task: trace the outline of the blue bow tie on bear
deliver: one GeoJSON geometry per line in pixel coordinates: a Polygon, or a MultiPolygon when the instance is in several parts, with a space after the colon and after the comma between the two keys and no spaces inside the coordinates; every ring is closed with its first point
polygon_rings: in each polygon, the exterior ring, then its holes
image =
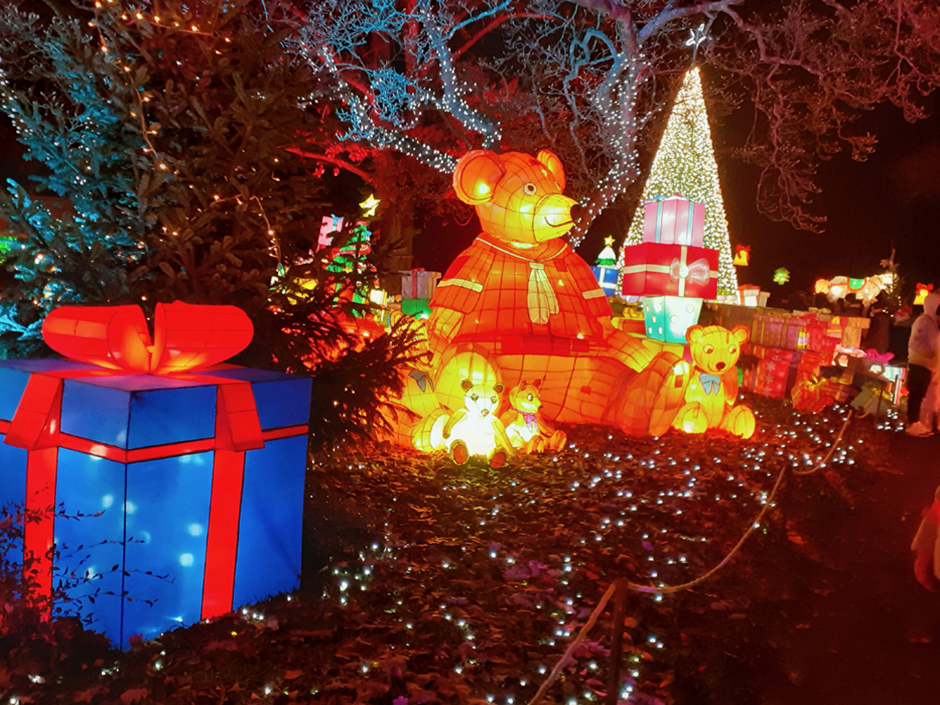
{"type": "Polygon", "coordinates": [[[721,384],[721,377],[717,375],[713,375],[705,373],[700,373],[699,378],[706,395],[709,395],[713,393],[716,395],[719,393],[721,384]]]}

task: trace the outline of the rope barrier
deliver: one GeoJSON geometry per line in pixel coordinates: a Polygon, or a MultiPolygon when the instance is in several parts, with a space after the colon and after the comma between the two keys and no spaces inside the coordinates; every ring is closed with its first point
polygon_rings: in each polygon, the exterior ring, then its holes
{"type": "MultiPolygon", "coordinates": [[[[677,586],[657,587],[626,582],[627,589],[635,592],[651,594],[674,594],[694,587],[706,581],[728,564],[733,557],[743,546],[747,540],[760,526],[762,520],[771,506],[788,468],[784,467],[780,472],[772,489],[758,515],[741,538],[731,550],[718,564],[701,576],[689,582],[677,586]]],[[[582,629],[566,650],[564,654],[528,705],[536,705],[557,679],[570,656],[594,625],[614,592],[616,581],[609,586],[582,629]]],[[[826,455],[811,469],[802,471],[793,470],[794,474],[804,476],[814,473],[823,467],[831,457],[846,431],[853,414],[850,411],[826,455]]]]}
{"type": "MultiPolygon", "coordinates": [[[[769,509],[786,473],[788,468],[784,466],[781,470],[773,487],[757,517],[742,537],[721,562],[700,577],[682,585],[660,588],[632,583],[628,583],[628,589],[637,592],[659,594],[673,594],[688,589],[704,582],[724,567],[741,548],[750,536],[758,529],[763,518],[769,509]]],[[[812,468],[804,471],[792,470],[794,474],[803,476],[811,474],[819,470],[828,462],[842,438],[852,416],[851,412],[846,418],[838,434],[826,456],[812,468]]]]}
{"type": "MultiPolygon", "coordinates": [[[[846,418],[844,423],[825,458],[810,470],[793,470],[794,474],[799,475],[808,475],[817,471],[827,463],[841,440],[848,426],[849,422],[853,416],[853,412],[850,412],[846,418]]],[[[862,418],[868,414],[861,414],[858,418],[862,418]]]]}
{"type": "Polygon", "coordinates": [[[558,677],[573,652],[586,636],[596,622],[615,590],[616,582],[613,582],[608,588],[575,639],[571,643],[546,680],[529,703],[531,705],[538,703],[558,677]]]}

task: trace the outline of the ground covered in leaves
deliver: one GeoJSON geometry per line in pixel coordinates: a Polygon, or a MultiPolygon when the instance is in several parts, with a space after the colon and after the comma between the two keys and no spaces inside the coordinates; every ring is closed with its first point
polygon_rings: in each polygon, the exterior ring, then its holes
{"type": "MultiPolygon", "coordinates": [[[[874,474],[891,469],[885,425],[872,419],[852,420],[830,462],[820,471],[805,475],[829,449],[849,411],[844,406],[818,415],[801,415],[774,401],[750,398],[759,415],[760,433],[748,442],[721,436],[689,436],[672,432],[659,439],[634,439],[604,427],[570,427],[568,449],[556,455],[524,457],[498,472],[477,464],[456,468],[446,457],[429,457],[383,446],[351,448],[331,459],[314,459],[309,472],[303,585],[301,591],[137,645],[127,653],[111,651],[88,633],[73,633],[68,645],[32,644],[14,663],[0,663],[0,689],[12,702],[175,703],[307,702],[406,705],[416,703],[525,703],[531,700],[615,578],[660,588],[693,580],[722,560],[756,519],[781,471],[787,474],[762,524],[728,566],[703,585],[672,595],[632,593],[627,601],[621,696],[631,703],[752,703],[770,680],[787,678],[773,646],[783,613],[772,606],[816,590],[819,556],[807,527],[827,513],[845,510],[874,474]]],[[[607,681],[611,620],[609,607],[578,647],[543,702],[571,705],[602,701],[607,681]]]]}

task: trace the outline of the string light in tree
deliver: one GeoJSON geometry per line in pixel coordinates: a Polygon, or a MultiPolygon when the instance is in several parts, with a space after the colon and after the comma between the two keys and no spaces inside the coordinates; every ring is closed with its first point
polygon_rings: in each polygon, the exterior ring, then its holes
{"type": "MultiPolygon", "coordinates": [[[[315,70],[324,68],[332,80],[334,96],[344,106],[336,111],[336,116],[350,126],[338,139],[365,142],[379,149],[393,149],[441,172],[451,174],[456,166],[456,159],[408,135],[408,131],[418,126],[422,113],[431,110],[449,115],[459,122],[466,131],[481,135],[483,148],[493,148],[501,141],[501,134],[497,122],[467,103],[466,98],[480,87],[459,80],[449,43],[460,29],[486,18],[507,7],[507,2],[485,8],[482,12],[461,18],[459,22],[452,21],[429,3],[418,2],[411,13],[379,10],[364,19],[353,15],[347,28],[366,35],[383,31],[399,32],[403,20],[418,28],[426,45],[421,60],[428,66],[436,61],[438,70],[432,72],[440,83],[434,90],[408,74],[402,73],[389,66],[373,68],[358,60],[355,42],[319,36],[311,30],[297,46],[299,52],[315,70]],[[355,81],[346,81],[346,75],[355,75],[355,81]]],[[[317,96],[311,94],[300,100],[301,105],[317,105],[317,96]]]]}
{"type": "Polygon", "coordinates": [[[643,193],[624,245],[635,245],[642,241],[644,203],[658,195],[671,195],[676,193],[705,205],[704,246],[719,251],[718,293],[729,295],[737,291],[737,277],[734,269],[727,223],[699,69],[693,66],[687,73],[678,94],[644,188],[643,193]]]}

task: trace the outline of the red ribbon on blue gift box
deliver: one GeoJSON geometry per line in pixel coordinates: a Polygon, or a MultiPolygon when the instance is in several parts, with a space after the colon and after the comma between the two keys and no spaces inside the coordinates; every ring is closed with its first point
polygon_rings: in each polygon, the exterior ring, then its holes
{"type": "MultiPolygon", "coordinates": [[[[179,304],[158,304],[153,345],[142,312],[138,307],[62,308],[52,312],[43,325],[44,340],[54,349],[90,366],[31,373],[12,419],[0,421],[0,430],[7,444],[27,450],[26,487],[26,510],[38,510],[42,519],[25,527],[24,551],[44,561],[53,545],[54,517],[43,511],[54,506],[59,449],[68,449],[126,464],[213,450],[214,455],[202,606],[203,620],[232,610],[240,509],[246,451],[263,448],[265,441],[306,434],[306,424],[262,431],[250,382],[211,374],[233,366],[217,364],[244,348],[252,337],[251,322],[241,310],[231,306],[192,306],[179,304]],[[154,373],[162,377],[216,387],[215,437],[139,448],[122,448],[62,432],[61,418],[63,391],[67,379],[124,376],[129,373],[154,373]]],[[[47,570],[39,571],[40,587],[51,592],[51,560],[47,570]]]]}

